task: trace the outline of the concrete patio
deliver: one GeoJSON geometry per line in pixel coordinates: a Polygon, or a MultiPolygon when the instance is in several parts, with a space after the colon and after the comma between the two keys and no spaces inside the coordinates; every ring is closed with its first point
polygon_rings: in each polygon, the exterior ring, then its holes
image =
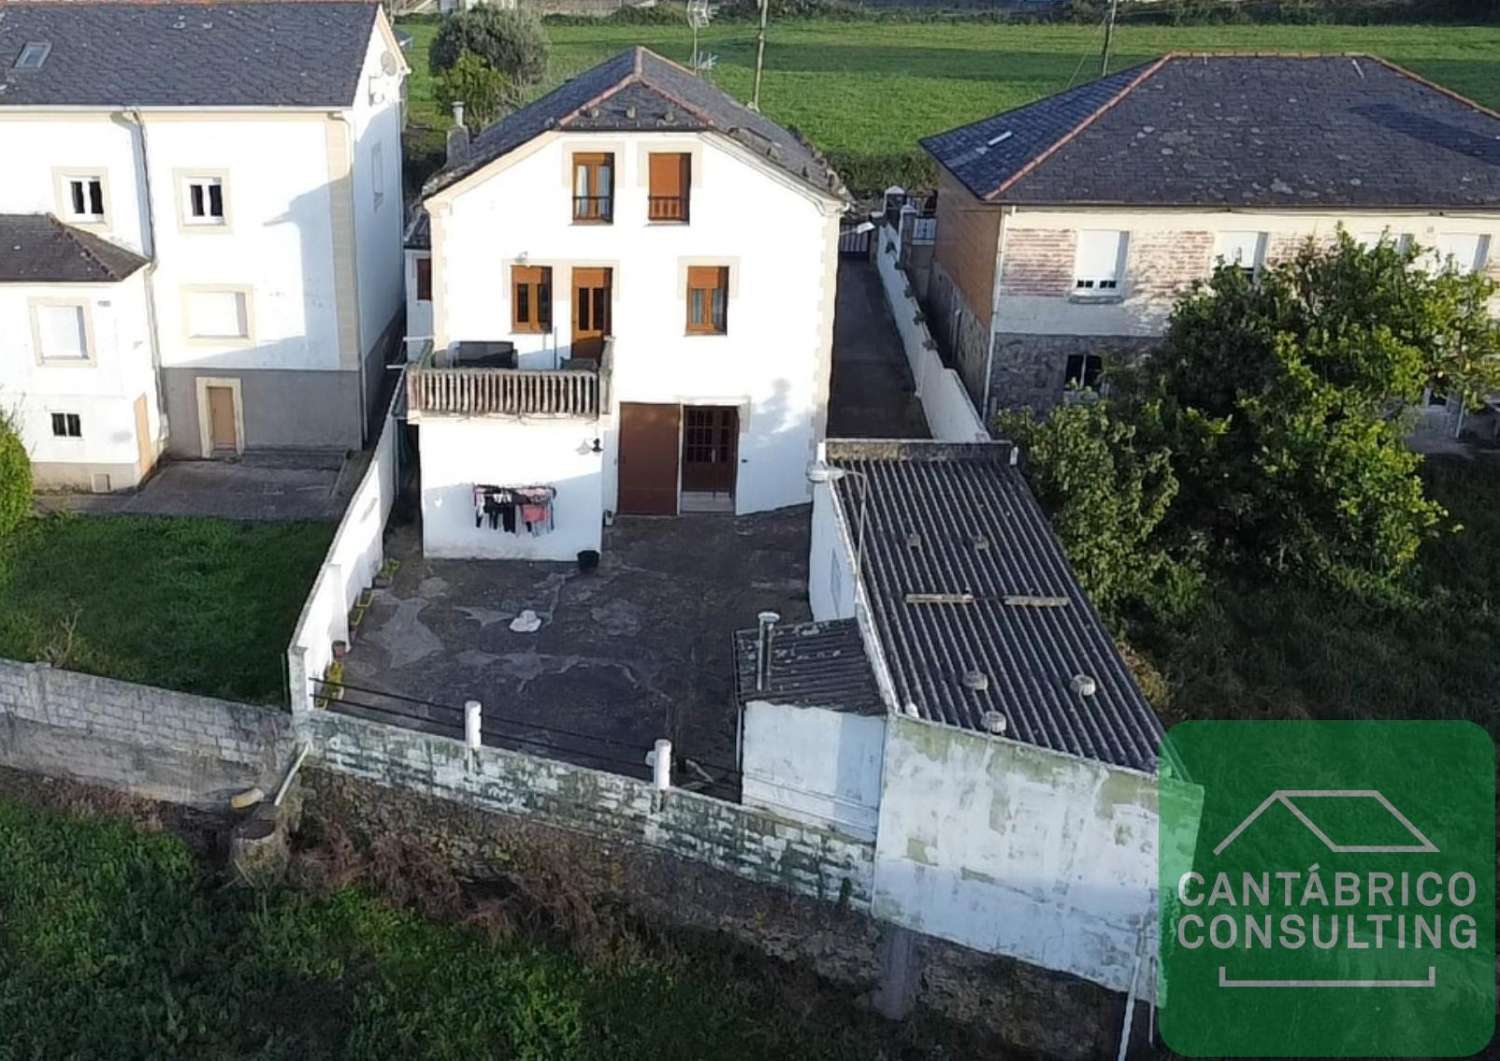
{"type": "Polygon", "coordinates": [[[754,624],[757,612],[772,608],[788,620],[809,619],[806,589],[810,510],[799,507],[745,517],[702,515],[665,519],[621,518],[606,534],[599,569],[586,574],[570,563],[426,560],[420,554],[418,528],[407,524],[388,531],[387,554],[402,560],[391,586],[377,592],[346,661],[344,701],[339,710],[457,737],[461,731],[460,705],[473,698],[483,703],[486,742],[646,777],[644,754],[658,737],[672,738],[677,758],[698,761],[723,786],[734,784],[737,724],[732,695],[731,633],[754,624]],[[543,620],[535,633],[512,632],[509,622],[527,608],[543,620]]]}

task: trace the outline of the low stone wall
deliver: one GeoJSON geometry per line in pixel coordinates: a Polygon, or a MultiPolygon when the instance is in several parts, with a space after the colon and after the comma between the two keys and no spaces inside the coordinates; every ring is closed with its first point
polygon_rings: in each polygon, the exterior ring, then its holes
{"type": "Polygon", "coordinates": [[[0,765],[124,789],[139,797],[220,810],[232,794],[257,785],[274,790],[291,746],[291,720],[283,711],[192,695],[32,664],[0,660],[0,765]]]}

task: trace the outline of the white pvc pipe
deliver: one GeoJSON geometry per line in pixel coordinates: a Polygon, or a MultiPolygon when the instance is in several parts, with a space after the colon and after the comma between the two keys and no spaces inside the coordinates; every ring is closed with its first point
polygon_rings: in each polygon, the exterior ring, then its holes
{"type": "Polygon", "coordinates": [[[465,741],[469,752],[478,752],[482,745],[482,706],[479,700],[470,700],[465,702],[465,741]]]}
{"type": "Polygon", "coordinates": [[[661,792],[669,792],[671,785],[671,774],[672,744],[670,740],[664,739],[657,739],[654,746],[653,776],[656,789],[661,792]]]}

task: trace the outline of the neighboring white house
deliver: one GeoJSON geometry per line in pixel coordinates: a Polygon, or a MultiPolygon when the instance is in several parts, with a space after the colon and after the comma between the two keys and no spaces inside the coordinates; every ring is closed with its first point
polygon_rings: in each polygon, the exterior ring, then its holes
{"type": "MultiPolygon", "coordinates": [[[[1157,823],[1160,799],[1196,797],[1191,789],[1159,791],[1156,769],[1163,730],[1074,575],[1045,516],[1023,479],[1010,444],[829,439],[808,475],[816,483],[808,583],[814,623],[768,623],[736,637],[742,784],[744,801],[876,842],[873,913],[884,922],[1078,976],[1121,992],[1131,991],[1139,957],[1152,953],[1157,885],[1157,823]]],[[[1149,997],[1149,977],[1142,975],[1134,990],[1149,997]]]]}
{"type": "Polygon", "coordinates": [[[1378,58],[1361,56],[1172,55],[921,141],[939,165],[937,247],[928,297],[929,324],[948,347],[982,413],[1017,404],[1047,409],[1072,385],[1093,386],[1107,356],[1149,350],[1162,336],[1174,302],[1194,281],[1207,279],[1218,259],[1252,270],[1290,255],[1306,238],[1331,239],[1339,224],[1360,240],[1413,239],[1459,269],[1500,269],[1500,169],[1494,162],[1500,115],[1378,58]]]}
{"type": "MultiPolygon", "coordinates": [[[[5,144],[0,214],[46,216],[146,260],[133,282],[145,309],[130,308],[132,327],[143,318],[148,387],[131,376],[128,394],[78,368],[71,393],[99,395],[94,405],[66,409],[81,433],[60,444],[43,432],[59,394],[41,395],[42,377],[16,373],[12,357],[0,362],[0,392],[26,410],[27,442],[42,465],[41,482],[75,486],[89,477],[54,463],[119,466],[127,450],[190,457],[235,455],[250,447],[360,447],[369,406],[384,378],[383,354],[398,336],[401,315],[402,87],[407,68],[380,6],[360,3],[225,3],[208,4],[6,3],[0,23],[0,143],[5,144]],[[131,406],[144,389],[147,415],[134,422],[101,412],[104,393],[131,406]],[[125,446],[126,429],[141,431],[151,435],[125,446]]],[[[7,296],[0,324],[0,342],[35,334],[39,324],[25,302],[7,296]]],[[[133,484],[122,469],[110,475],[110,489],[133,484]]]]}
{"type": "Polygon", "coordinates": [[[808,501],[804,469],[825,431],[840,220],[846,197],[837,177],[808,145],[683,68],[638,47],[608,60],[467,141],[460,124],[448,166],[430,181],[407,243],[410,317],[418,329],[430,320],[430,350],[409,373],[408,419],[419,426],[424,550],[433,556],[566,559],[600,545],[602,524],[614,514],[674,515],[682,511],[753,512],[808,501]],[[517,519],[522,504],[538,520],[517,519]]]}

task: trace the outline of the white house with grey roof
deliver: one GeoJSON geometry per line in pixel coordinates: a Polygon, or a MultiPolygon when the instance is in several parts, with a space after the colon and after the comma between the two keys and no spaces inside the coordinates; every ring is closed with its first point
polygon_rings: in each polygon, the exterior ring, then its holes
{"type": "Polygon", "coordinates": [[[1136,978],[1137,961],[1152,953],[1157,886],[1157,822],[1160,799],[1193,798],[1191,790],[1161,791],[1156,774],[1163,728],[1084,593],[1007,442],[827,440],[808,476],[816,482],[809,573],[812,623],[780,624],[771,616],[736,637],[742,783],[745,802],[875,842],[873,914],[893,925],[1083,978],[1120,992],[1151,995],[1149,977],[1136,978]]]}
{"type": "Polygon", "coordinates": [[[1359,240],[1415,240],[1453,268],[1498,271],[1500,263],[1500,156],[1500,115],[1377,57],[1354,55],[1298,56],[1174,54],[921,141],[939,167],[936,250],[928,303],[930,326],[949,349],[982,412],[1020,404],[1043,410],[1063,398],[1069,386],[1095,386],[1105,359],[1149,350],[1162,336],[1174,302],[1194,281],[1207,280],[1219,258],[1252,271],[1291,254],[1305,239],[1330,240],[1340,224],[1359,240]]]}
{"type": "Polygon", "coordinates": [[[670,516],[686,511],[749,513],[808,501],[804,471],[825,431],[840,220],[847,199],[837,176],[807,144],[689,71],[643,48],[616,55],[467,140],[460,130],[448,165],[429,182],[407,240],[410,319],[431,328],[411,335],[407,416],[419,428],[424,546],[429,556],[562,559],[600,548],[602,523],[617,513],[670,516]],[[543,523],[517,519],[518,506],[537,496],[546,504],[543,523]]]}
{"type": "Polygon", "coordinates": [[[134,485],[162,451],[185,458],[234,456],[257,447],[359,447],[384,373],[383,354],[399,337],[401,310],[401,122],[405,64],[384,13],[373,3],[219,3],[204,4],[12,3],[0,7],[0,141],[5,144],[5,180],[0,183],[0,277],[0,401],[20,407],[40,484],[115,489],[134,485]],[[48,295],[21,294],[28,250],[40,238],[71,241],[81,260],[49,259],[48,295]],[[148,367],[122,394],[106,381],[118,342],[148,367]],[[126,278],[83,277],[91,257],[141,263],[126,278]],[[104,394],[133,412],[106,411],[104,394]]]}

